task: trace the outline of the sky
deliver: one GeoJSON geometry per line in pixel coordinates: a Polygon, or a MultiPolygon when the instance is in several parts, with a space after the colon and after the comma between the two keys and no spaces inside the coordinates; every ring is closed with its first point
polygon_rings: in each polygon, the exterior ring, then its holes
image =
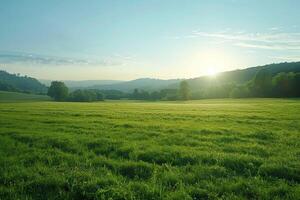
{"type": "Polygon", "coordinates": [[[0,0],[0,69],[41,79],[60,80],[129,80],[148,77],[165,79],[180,78],[190,78],[225,71],[272,63],[300,61],[300,0],[294,0],[126,0],[25,0],[0,0]]]}

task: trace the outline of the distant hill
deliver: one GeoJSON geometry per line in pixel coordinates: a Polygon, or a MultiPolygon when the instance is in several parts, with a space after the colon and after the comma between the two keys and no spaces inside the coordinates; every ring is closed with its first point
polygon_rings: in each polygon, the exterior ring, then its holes
{"type": "MultiPolygon", "coordinates": [[[[203,88],[208,88],[212,85],[221,85],[233,83],[238,85],[246,83],[252,79],[259,70],[264,69],[268,70],[273,75],[283,72],[300,72],[300,62],[291,62],[289,63],[285,63],[271,64],[262,66],[252,67],[244,69],[222,72],[218,74],[215,78],[207,76],[202,76],[197,78],[187,79],[186,80],[189,84],[192,91],[195,92],[203,90],[203,88]]],[[[171,79],[167,80],[147,78],[138,79],[129,81],[107,80],[96,80],[74,81],[64,81],[66,85],[70,88],[70,91],[80,88],[90,89],[107,90],[113,91],[118,90],[125,93],[130,92],[130,93],[135,89],[150,91],[158,91],[164,89],[176,89],[182,79],[171,79]]],[[[40,80],[44,85],[37,80],[29,77],[10,74],[4,71],[0,71],[0,91],[2,85],[2,90],[17,91],[22,91],[38,93],[44,93],[48,90],[45,84],[49,86],[51,82],[50,80],[40,80]]]]}
{"type": "Polygon", "coordinates": [[[26,76],[21,76],[17,74],[11,74],[5,71],[1,71],[0,69],[0,90],[11,91],[27,92],[32,93],[46,93],[47,91],[47,87],[39,82],[37,79],[26,76]]]}
{"type": "MultiPolygon", "coordinates": [[[[252,67],[244,69],[222,72],[218,74],[216,78],[214,78],[207,76],[203,76],[196,78],[186,79],[188,82],[192,90],[195,91],[199,90],[212,84],[217,85],[225,84],[229,83],[242,84],[247,82],[251,80],[259,70],[264,69],[269,70],[272,75],[274,75],[280,72],[300,72],[300,62],[290,62],[292,63],[287,63],[271,64],[262,66],[252,67]]],[[[147,78],[143,78],[134,80],[111,84],[95,85],[87,88],[93,89],[106,90],[119,90],[125,92],[132,92],[135,88],[140,89],[151,91],[164,89],[168,88],[170,89],[174,88],[178,88],[178,83],[184,79],[172,79],[166,80],[147,78]]]]}
{"type": "Polygon", "coordinates": [[[147,78],[140,78],[142,79],[138,79],[130,81],[123,82],[115,84],[101,85],[96,85],[88,88],[91,88],[89,89],[109,90],[119,90],[125,92],[131,92],[136,88],[145,90],[150,91],[160,90],[162,89],[171,87],[178,84],[181,80],[182,79],[172,79],[166,80],[147,78]]]}
{"type": "Polygon", "coordinates": [[[259,70],[264,69],[268,70],[272,75],[273,76],[281,72],[300,72],[300,62],[292,62],[288,63],[284,63],[272,64],[261,66],[247,68],[245,69],[229,71],[220,73],[214,78],[206,76],[198,77],[199,78],[187,79],[187,80],[192,90],[198,90],[202,88],[212,84],[217,85],[226,84],[228,83],[243,84],[251,80],[256,74],[259,70]]]}
{"type": "MultiPolygon", "coordinates": [[[[67,87],[72,88],[76,88],[91,87],[97,85],[106,85],[120,83],[125,81],[115,80],[84,80],[80,81],[72,80],[62,80],[66,85],[67,87]]],[[[40,79],[39,81],[44,84],[48,86],[51,84],[52,80],[46,80],[40,79]]]]}

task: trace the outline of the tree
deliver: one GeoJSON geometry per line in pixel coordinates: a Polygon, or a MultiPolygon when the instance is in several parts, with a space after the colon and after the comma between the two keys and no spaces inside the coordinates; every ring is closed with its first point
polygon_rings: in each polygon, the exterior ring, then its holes
{"type": "Polygon", "coordinates": [[[148,92],[144,90],[143,89],[140,93],[139,99],[142,100],[149,100],[150,99],[150,95],[149,92],[148,92]]]}
{"type": "Polygon", "coordinates": [[[182,81],[180,82],[179,95],[181,100],[188,100],[190,96],[190,89],[187,81],[182,81]]]}
{"type": "Polygon", "coordinates": [[[273,81],[274,92],[273,92],[276,97],[296,97],[297,95],[297,88],[299,88],[299,82],[297,85],[297,74],[296,74],[292,72],[286,73],[282,72],[273,77],[272,83],[273,81]]]}
{"type": "MultiPolygon", "coordinates": [[[[100,90],[102,91],[98,91],[103,94],[103,100],[104,98],[107,99],[111,99],[116,100],[124,98],[128,98],[128,94],[118,90],[100,90]]],[[[131,99],[131,96],[130,97],[131,99]]]]}
{"type": "Polygon", "coordinates": [[[1,84],[9,85],[10,87],[15,88],[15,90],[20,92],[35,93],[41,93],[45,94],[47,91],[47,87],[39,82],[39,81],[33,78],[25,76],[21,76],[16,74],[11,74],[5,71],[0,70],[0,78],[1,84]]]}
{"type": "Polygon", "coordinates": [[[163,89],[159,91],[160,95],[160,98],[163,100],[178,100],[178,89],[163,89]]]}
{"type": "Polygon", "coordinates": [[[299,88],[300,84],[300,73],[296,73],[294,77],[294,82],[293,86],[294,84],[293,91],[295,92],[295,96],[298,97],[300,97],[300,86],[299,88]]]}
{"type": "Polygon", "coordinates": [[[104,98],[102,93],[96,90],[82,90],[78,89],[69,94],[68,101],[81,102],[88,102],[99,101],[103,101],[104,99],[104,98]]]}
{"type": "Polygon", "coordinates": [[[5,91],[18,92],[18,89],[11,85],[1,81],[0,79],[0,91],[5,91]]]}
{"type": "Polygon", "coordinates": [[[250,96],[250,94],[247,86],[235,86],[237,87],[233,88],[230,94],[230,97],[233,98],[246,98],[250,96]]]}
{"type": "Polygon", "coordinates": [[[260,69],[256,74],[253,80],[253,84],[252,89],[255,96],[263,97],[267,97],[271,95],[272,83],[272,75],[269,70],[265,69],[260,69]]]}
{"type": "Polygon", "coordinates": [[[155,91],[153,91],[152,93],[151,91],[150,98],[152,100],[159,100],[161,97],[159,92],[155,91]]]}
{"type": "Polygon", "coordinates": [[[104,100],[104,96],[103,93],[102,93],[98,91],[96,91],[96,97],[97,101],[103,101],[104,100]]]}
{"type": "Polygon", "coordinates": [[[138,89],[134,89],[132,96],[132,99],[139,99],[140,95],[140,94],[138,89]]]}
{"type": "Polygon", "coordinates": [[[51,97],[56,101],[61,101],[65,100],[68,96],[68,89],[64,83],[59,81],[53,81],[52,83],[51,81],[51,86],[49,87],[47,95],[51,97]]]}

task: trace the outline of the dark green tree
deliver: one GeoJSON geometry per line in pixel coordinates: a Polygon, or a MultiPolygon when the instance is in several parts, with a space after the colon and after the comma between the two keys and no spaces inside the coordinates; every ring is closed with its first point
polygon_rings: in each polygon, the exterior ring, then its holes
{"type": "Polygon", "coordinates": [[[187,81],[181,81],[180,84],[179,91],[179,95],[181,100],[188,100],[190,96],[190,89],[187,81]]]}
{"type": "Polygon", "coordinates": [[[138,89],[134,89],[132,96],[132,99],[139,99],[140,95],[140,94],[138,89]]]}
{"type": "Polygon", "coordinates": [[[300,97],[300,73],[296,73],[294,77],[293,91],[295,92],[295,96],[298,97],[300,97]]]}
{"type": "Polygon", "coordinates": [[[102,93],[97,90],[82,90],[78,89],[70,93],[68,97],[68,101],[81,102],[88,102],[99,101],[103,101],[104,99],[104,97],[102,93]]]}
{"type": "Polygon", "coordinates": [[[159,91],[160,95],[160,98],[163,100],[178,100],[178,89],[163,89],[159,91]]]}
{"type": "Polygon", "coordinates": [[[152,93],[151,91],[150,98],[152,100],[159,100],[161,97],[159,92],[155,91],[153,91],[152,93]]]}
{"type": "Polygon", "coordinates": [[[68,96],[68,89],[64,83],[64,82],[57,81],[53,81],[52,83],[51,81],[51,86],[49,87],[47,95],[51,97],[56,101],[62,101],[66,100],[66,99],[68,96]]]}
{"type": "Polygon", "coordinates": [[[139,99],[142,100],[149,100],[150,99],[150,95],[149,92],[148,92],[144,90],[143,89],[140,93],[140,95],[139,99]]]}
{"type": "Polygon", "coordinates": [[[1,85],[5,85],[10,87],[6,88],[1,89],[3,90],[11,91],[13,90],[21,92],[32,93],[41,93],[45,94],[47,91],[47,87],[39,82],[39,81],[33,78],[26,76],[20,76],[20,74],[11,74],[5,71],[0,70],[0,77],[1,85]]]}
{"type": "Polygon", "coordinates": [[[230,97],[233,98],[246,98],[250,96],[250,93],[247,86],[237,86],[231,90],[230,97]]]}
{"type": "Polygon", "coordinates": [[[252,90],[254,95],[260,97],[268,97],[271,95],[272,85],[272,75],[269,70],[265,69],[261,69],[261,70],[257,72],[253,80],[252,90]]]}
{"type": "Polygon", "coordinates": [[[274,93],[275,97],[296,97],[297,95],[297,88],[299,88],[299,85],[297,85],[297,74],[296,74],[292,72],[287,73],[281,72],[282,73],[278,73],[275,77],[274,75],[272,83],[273,81],[274,93]]]}

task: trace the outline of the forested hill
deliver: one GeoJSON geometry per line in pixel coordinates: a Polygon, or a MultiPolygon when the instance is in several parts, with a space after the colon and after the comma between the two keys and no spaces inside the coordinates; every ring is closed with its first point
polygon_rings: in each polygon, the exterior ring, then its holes
{"type": "Polygon", "coordinates": [[[47,87],[39,82],[37,79],[26,76],[22,76],[15,74],[11,74],[5,71],[0,70],[0,90],[5,91],[15,91],[19,92],[36,93],[46,93],[47,91],[47,87]]]}
{"type": "MultiPolygon", "coordinates": [[[[222,85],[231,83],[238,84],[244,84],[253,79],[258,71],[265,69],[269,71],[272,76],[273,76],[281,72],[300,72],[300,62],[292,62],[288,63],[271,64],[262,66],[252,67],[244,69],[229,71],[220,73],[214,78],[206,76],[202,76],[197,78],[187,79],[187,80],[193,92],[207,87],[212,84],[217,85],[222,85]]],[[[119,90],[125,92],[130,92],[137,88],[148,91],[152,91],[164,89],[174,89],[178,88],[179,82],[183,79],[174,79],[166,80],[146,78],[143,78],[130,81],[126,81],[116,84],[96,85],[88,88],[92,89],[109,90],[119,90]]]]}
{"type": "MultiPolygon", "coordinates": [[[[238,70],[223,72],[219,73],[216,77],[212,77],[204,76],[196,78],[190,79],[186,79],[189,85],[192,93],[195,92],[202,92],[203,95],[203,90],[212,91],[212,86],[223,86],[227,87],[228,84],[241,85],[245,84],[253,79],[258,72],[263,69],[268,71],[272,77],[281,72],[291,72],[300,73],[300,62],[292,62],[290,63],[286,63],[272,64],[261,66],[254,67],[238,70]]],[[[76,82],[78,88],[79,87],[89,89],[110,90],[117,90],[128,93],[128,92],[132,93],[134,89],[138,89],[148,91],[158,91],[164,89],[177,89],[181,80],[183,79],[174,79],[166,80],[146,78],[143,78],[130,81],[118,82],[107,84],[104,83],[100,85],[89,86],[87,87],[86,83],[90,84],[95,83],[99,83],[99,81],[92,81],[76,82]]],[[[39,82],[38,80],[30,77],[17,75],[8,73],[0,70],[0,90],[9,91],[16,91],[36,93],[47,93],[47,87],[39,82]]],[[[230,86],[231,89],[234,86],[230,86]]]]}
{"type": "Polygon", "coordinates": [[[238,84],[244,84],[253,79],[257,73],[259,71],[263,69],[266,70],[273,76],[281,72],[292,72],[299,73],[300,71],[300,62],[292,62],[288,63],[284,63],[272,64],[261,66],[246,68],[247,69],[236,70],[224,72],[219,73],[215,78],[204,76],[192,79],[187,80],[190,85],[191,89],[194,90],[200,89],[209,85],[213,83],[213,84],[218,85],[222,85],[231,83],[238,84]]]}

